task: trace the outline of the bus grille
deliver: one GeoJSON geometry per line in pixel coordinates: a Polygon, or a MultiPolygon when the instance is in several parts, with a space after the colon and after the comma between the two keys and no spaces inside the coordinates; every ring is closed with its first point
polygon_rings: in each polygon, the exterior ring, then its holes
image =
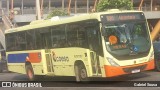
{"type": "Polygon", "coordinates": [[[147,65],[145,65],[147,64],[135,67],[127,68],[123,68],[123,71],[126,73],[131,73],[133,69],[134,70],[138,70],[138,68],[141,72],[142,71],[146,68],[147,65]]]}

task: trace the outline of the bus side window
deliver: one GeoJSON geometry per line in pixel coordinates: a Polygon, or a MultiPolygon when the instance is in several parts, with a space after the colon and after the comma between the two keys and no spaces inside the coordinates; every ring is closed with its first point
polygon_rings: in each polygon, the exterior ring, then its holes
{"type": "Polygon", "coordinates": [[[96,51],[96,47],[98,43],[97,42],[97,38],[98,40],[97,35],[97,31],[94,29],[90,29],[92,30],[88,30],[88,35],[89,49],[90,49],[94,51],[96,51]]]}
{"type": "Polygon", "coordinates": [[[49,27],[45,27],[47,28],[40,28],[39,33],[40,33],[40,37],[38,38],[41,38],[41,41],[37,41],[42,44],[42,47],[40,48],[45,49],[50,49],[51,47],[51,31],[49,27]]]}
{"type": "Polygon", "coordinates": [[[26,39],[26,35],[24,31],[22,32],[17,33],[16,39],[17,41],[17,50],[26,50],[26,44],[27,46],[26,39]]]}
{"type": "Polygon", "coordinates": [[[78,45],[83,48],[88,48],[88,42],[87,37],[87,33],[86,29],[81,26],[82,27],[79,31],[78,29],[78,45]]]}
{"type": "Polygon", "coordinates": [[[102,56],[103,55],[102,44],[101,40],[102,42],[101,38],[100,29],[99,31],[100,27],[99,29],[99,24],[94,24],[96,25],[93,24],[92,28],[91,26],[87,27],[86,26],[87,31],[88,41],[89,49],[90,49],[96,52],[100,55],[102,56]]]}
{"type": "Polygon", "coordinates": [[[42,38],[39,30],[37,28],[35,31],[35,36],[36,40],[35,38],[36,42],[35,40],[36,45],[36,49],[42,49],[42,38]]]}
{"type": "Polygon", "coordinates": [[[35,34],[34,30],[30,30],[26,32],[26,36],[27,46],[27,50],[31,50],[35,49],[35,34]]]}
{"type": "Polygon", "coordinates": [[[67,38],[68,46],[71,47],[78,47],[87,48],[88,44],[87,46],[88,43],[87,42],[87,36],[86,32],[87,32],[85,28],[84,29],[85,23],[87,21],[83,21],[79,22],[68,24],[67,29],[67,38]]]}
{"type": "Polygon", "coordinates": [[[7,51],[11,51],[15,50],[16,44],[16,35],[13,33],[9,34],[7,34],[6,37],[6,45],[7,51]]]}
{"type": "Polygon", "coordinates": [[[65,29],[65,25],[61,25],[57,26],[51,27],[51,31],[52,35],[51,36],[52,44],[52,48],[61,48],[66,47],[66,42],[65,29]]]}
{"type": "Polygon", "coordinates": [[[78,29],[78,24],[74,23],[70,23],[72,24],[68,24],[67,27],[67,43],[69,47],[77,47],[78,45],[77,39],[78,29]]]}

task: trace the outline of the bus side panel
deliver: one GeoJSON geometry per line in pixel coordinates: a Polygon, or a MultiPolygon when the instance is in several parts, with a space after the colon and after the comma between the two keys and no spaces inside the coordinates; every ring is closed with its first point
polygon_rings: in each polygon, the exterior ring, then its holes
{"type": "Polygon", "coordinates": [[[28,54],[16,54],[12,53],[8,54],[7,52],[7,56],[8,64],[7,62],[8,66],[8,70],[14,72],[25,74],[26,73],[25,70],[25,62],[24,64],[25,60],[25,59],[28,54]]]}
{"type": "MultiPolygon", "coordinates": [[[[75,76],[75,73],[74,68],[75,62],[82,62],[84,65],[86,69],[88,76],[88,77],[92,77],[94,76],[93,74],[92,65],[90,52],[92,52],[88,49],[80,48],[72,47],[74,48],[67,48],[55,49],[53,50],[52,48],[52,52],[54,52],[54,53],[56,57],[56,58],[53,63],[54,69],[54,74],[58,76],[75,76]]],[[[104,58],[99,56],[99,60],[100,66],[99,66],[101,71],[101,75],[102,73],[103,75],[99,77],[101,77],[105,75],[104,66],[103,68],[104,64],[104,60],[103,60],[104,58]]]]}
{"type": "Polygon", "coordinates": [[[19,73],[26,74],[25,65],[25,63],[26,61],[30,62],[34,71],[34,75],[35,74],[41,75],[43,71],[41,70],[43,70],[43,66],[41,60],[42,56],[41,58],[41,52],[39,51],[28,51],[25,53],[21,52],[17,52],[7,53],[8,67],[9,71],[15,72],[19,73]]]}
{"type": "Polygon", "coordinates": [[[78,61],[83,62],[86,68],[88,73],[89,73],[89,66],[88,57],[85,57],[85,53],[87,53],[86,49],[74,48],[60,48],[62,49],[57,49],[51,50],[55,53],[56,59],[56,61],[55,59],[53,63],[54,69],[54,71],[55,75],[60,76],[75,76],[74,65],[76,61],[78,61]]]}
{"type": "Polygon", "coordinates": [[[34,70],[40,69],[40,71],[37,71],[37,75],[38,74],[46,75],[48,73],[47,70],[47,66],[45,54],[45,50],[41,50],[41,65],[40,63],[39,67],[36,67],[38,68],[34,70]],[[40,73],[39,74],[39,72],[40,72],[40,73]]]}
{"type": "Polygon", "coordinates": [[[45,75],[46,74],[46,70],[44,69],[45,67],[44,68],[45,61],[44,63],[45,59],[46,58],[42,58],[44,57],[44,53],[42,52],[45,50],[40,50],[42,51],[38,51],[30,53],[29,54],[29,60],[27,61],[31,62],[33,70],[35,75],[45,75]]]}
{"type": "Polygon", "coordinates": [[[14,63],[8,63],[7,66],[8,64],[8,69],[9,71],[23,74],[26,74],[25,68],[25,64],[23,63],[18,63],[20,64],[14,63]]]}

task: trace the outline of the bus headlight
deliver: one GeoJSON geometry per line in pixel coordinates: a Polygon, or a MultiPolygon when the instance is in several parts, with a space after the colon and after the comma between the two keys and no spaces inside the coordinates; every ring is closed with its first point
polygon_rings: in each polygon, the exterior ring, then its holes
{"type": "Polygon", "coordinates": [[[153,60],[154,58],[154,51],[152,51],[152,54],[151,52],[149,60],[153,60]]]}
{"type": "Polygon", "coordinates": [[[113,66],[121,66],[119,65],[111,58],[107,57],[108,62],[113,66]]]}

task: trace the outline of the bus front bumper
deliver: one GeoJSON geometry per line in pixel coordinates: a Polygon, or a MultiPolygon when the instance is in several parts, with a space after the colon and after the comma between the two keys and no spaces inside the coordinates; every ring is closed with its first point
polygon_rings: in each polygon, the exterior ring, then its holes
{"type": "Polygon", "coordinates": [[[155,68],[154,64],[154,60],[152,60],[146,63],[139,64],[127,66],[121,66],[119,67],[106,65],[104,66],[105,70],[106,77],[111,77],[123,75],[125,74],[136,73],[147,70],[151,70],[155,68]]]}

